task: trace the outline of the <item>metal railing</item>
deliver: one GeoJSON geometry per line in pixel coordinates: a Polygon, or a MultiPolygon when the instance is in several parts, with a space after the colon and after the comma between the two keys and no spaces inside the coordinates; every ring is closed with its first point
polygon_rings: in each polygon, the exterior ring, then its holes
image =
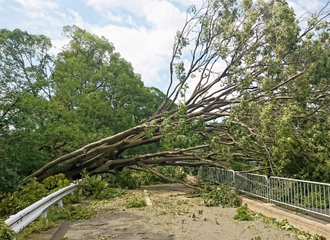
{"type": "Polygon", "coordinates": [[[270,193],[270,198],[271,202],[279,203],[297,208],[303,210],[325,216],[330,216],[330,184],[317,182],[292,179],[277,177],[269,177],[270,193]]]}
{"type": "Polygon", "coordinates": [[[14,215],[11,215],[5,222],[13,231],[17,233],[24,229],[28,225],[40,216],[47,217],[47,209],[57,203],[60,207],[63,207],[62,199],[66,196],[74,192],[80,186],[77,184],[71,184],[71,185],[61,189],[45,197],[31,205],[14,215]]]}
{"type": "Polygon", "coordinates": [[[255,196],[265,199],[269,201],[269,184],[267,176],[255,174],[243,173],[235,173],[235,187],[241,191],[242,192],[254,195],[255,196]]]}
{"type": "Polygon", "coordinates": [[[293,179],[278,177],[268,177],[264,175],[245,173],[241,173],[230,170],[204,166],[199,168],[198,175],[204,180],[209,181],[213,181],[220,184],[227,182],[231,183],[233,188],[250,195],[265,199],[269,202],[277,203],[292,207],[324,216],[330,217],[330,184],[317,182],[293,179]]]}
{"type": "Polygon", "coordinates": [[[198,175],[203,179],[205,180],[214,181],[219,184],[221,184],[225,182],[232,184],[234,183],[235,172],[233,170],[229,170],[218,168],[203,166],[201,166],[198,171],[198,175]]]}

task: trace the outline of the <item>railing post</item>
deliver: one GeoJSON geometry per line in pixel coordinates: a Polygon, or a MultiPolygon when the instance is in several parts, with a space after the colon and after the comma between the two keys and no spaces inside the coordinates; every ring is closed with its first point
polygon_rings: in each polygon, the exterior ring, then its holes
{"type": "Polygon", "coordinates": [[[270,178],[267,177],[267,183],[268,187],[267,196],[267,202],[270,203],[270,195],[271,187],[270,182],[270,178]]]}
{"type": "Polygon", "coordinates": [[[237,190],[236,177],[236,173],[237,172],[233,171],[233,177],[234,189],[235,193],[237,190]]]}
{"type": "Polygon", "coordinates": [[[45,218],[47,218],[47,211],[46,211],[42,213],[42,217],[45,218]]]}

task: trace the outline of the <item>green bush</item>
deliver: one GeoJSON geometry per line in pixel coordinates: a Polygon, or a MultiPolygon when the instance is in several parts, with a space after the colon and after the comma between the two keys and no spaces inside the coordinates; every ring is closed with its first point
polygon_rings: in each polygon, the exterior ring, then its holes
{"type": "Polygon", "coordinates": [[[125,193],[125,190],[118,188],[112,188],[110,184],[104,179],[101,179],[101,177],[96,175],[92,176],[89,176],[85,171],[82,173],[83,177],[82,184],[87,186],[87,187],[84,192],[86,195],[91,194],[92,194],[94,199],[100,200],[104,200],[114,198],[118,196],[120,196],[125,193]]]}
{"type": "Polygon", "coordinates": [[[60,220],[66,220],[73,221],[89,219],[93,217],[94,217],[97,212],[96,210],[91,208],[92,207],[75,206],[71,205],[66,205],[62,208],[61,208],[57,206],[52,207],[48,212],[48,218],[55,222],[57,222],[60,220]]]}
{"type": "Polygon", "coordinates": [[[234,219],[244,221],[248,221],[253,220],[253,217],[249,214],[249,210],[246,204],[245,205],[237,209],[237,213],[234,217],[234,219]]]}
{"type": "Polygon", "coordinates": [[[33,203],[39,200],[43,197],[47,196],[48,192],[46,188],[45,188],[43,184],[39,183],[34,179],[30,179],[28,183],[27,184],[23,186],[19,186],[14,192],[5,194],[4,198],[1,200],[0,217],[8,216],[11,215],[15,214],[20,211],[27,207],[33,203]]]}
{"type": "Polygon", "coordinates": [[[16,235],[14,231],[10,229],[6,223],[5,224],[4,220],[0,219],[0,239],[3,240],[10,240],[14,239],[15,235],[16,235]]]}
{"type": "Polygon", "coordinates": [[[48,177],[49,178],[44,179],[42,183],[45,188],[49,191],[51,192],[55,192],[60,189],[70,185],[70,184],[69,180],[66,179],[64,174],[61,173],[56,175],[48,177]]]}
{"type": "Polygon", "coordinates": [[[144,197],[137,195],[133,195],[135,194],[131,195],[130,195],[127,200],[126,204],[126,208],[137,208],[146,206],[146,202],[144,197]]]}

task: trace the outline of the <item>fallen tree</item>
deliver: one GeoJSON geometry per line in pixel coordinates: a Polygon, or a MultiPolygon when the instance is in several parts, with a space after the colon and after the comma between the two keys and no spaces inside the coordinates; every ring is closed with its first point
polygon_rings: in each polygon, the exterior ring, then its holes
{"type": "MultiPolygon", "coordinates": [[[[198,11],[194,6],[188,9],[186,23],[175,37],[171,62],[169,85],[164,101],[149,119],[137,126],[87,145],[75,151],[53,160],[26,178],[36,177],[39,181],[53,174],[63,173],[69,178],[78,178],[83,168],[92,175],[112,172],[127,166],[159,166],[163,165],[186,166],[212,165],[230,169],[229,160],[247,163],[253,168],[270,169],[273,174],[280,175],[284,173],[286,156],[277,156],[278,152],[291,153],[283,147],[291,144],[292,136],[297,136],[295,143],[299,149],[302,140],[310,135],[303,135],[312,124],[329,123],[327,115],[329,104],[329,54],[328,13],[325,6],[321,11],[308,17],[296,19],[293,9],[284,1],[219,1],[207,0],[198,11]],[[160,142],[167,147],[167,151],[130,156],[125,153],[128,149],[156,142],[160,142]],[[277,149],[283,141],[282,149],[277,149]]],[[[313,156],[300,149],[304,161],[308,162],[313,156]]],[[[299,167],[301,158],[290,163],[299,167]]],[[[330,153],[327,149],[323,151],[325,157],[330,153]]],[[[325,143],[330,138],[326,136],[325,143]]],[[[314,142],[314,147],[320,142],[314,142]]]]}

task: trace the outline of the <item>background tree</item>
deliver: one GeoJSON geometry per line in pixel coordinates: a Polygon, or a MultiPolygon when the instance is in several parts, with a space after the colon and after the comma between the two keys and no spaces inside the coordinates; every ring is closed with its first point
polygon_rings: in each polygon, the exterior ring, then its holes
{"type": "MultiPolygon", "coordinates": [[[[51,160],[69,152],[85,144],[134,126],[143,119],[150,117],[162,100],[163,95],[157,88],[148,88],[143,85],[139,75],[135,74],[130,63],[121,58],[119,54],[114,52],[114,47],[106,39],[97,37],[75,26],[65,26],[64,33],[71,41],[56,57],[47,54],[52,45],[50,39],[41,35],[32,35],[17,29],[13,31],[2,29],[0,33],[0,91],[0,148],[1,178],[0,189],[6,191],[12,189],[25,177],[51,160]]],[[[148,151],[155,151],[155,146],[151,146],[148,151]]]]}
{"type": "Polygon", "coordinates": [[[50,82],[48,80],[48,75],[52,68],[52,57],[47,53],[51,47],[51,43],[50,39],[42,35],[31,35],[18,29],[11,31],[2,28],[0,31],[0,165],[0,188],[11,189],[13,185],[17,184],[21,179],[35,169],[40,167],[46,162],[40,160],[48,157],[42,151],[38,151],[34,146],[35,144],[40,146],[43,136],[35,129],[43,127],[43,111],[51,110],[46,106],[51,94],[50,82]]]}

